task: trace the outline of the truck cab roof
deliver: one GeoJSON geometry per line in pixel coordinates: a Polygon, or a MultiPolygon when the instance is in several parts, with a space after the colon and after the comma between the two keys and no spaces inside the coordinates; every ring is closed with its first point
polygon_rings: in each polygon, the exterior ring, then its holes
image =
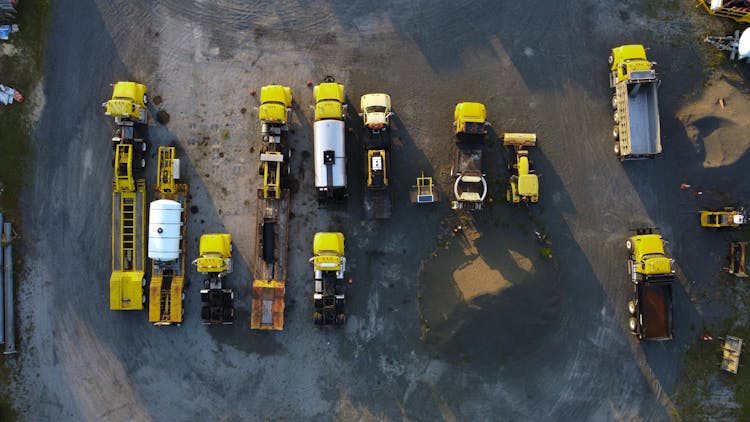
{"type": "Polygon", "coordinates": [[[288,110],[292,105],[292,101],[291,88],[279,85],[269,85],[261,88],[259,114],[259,118],[262,123],[266,122],[283,124],[287,123],[288,110]]]}
{"type": "Polygon", "coordinates": [[[486,109],[483,104],[475,102],[464,102],[457,104],[454,113],[454,120],[456,133],[465,133],[482,134],[486,133],[486,127],[487,123],[486,118],[486,109]]]}

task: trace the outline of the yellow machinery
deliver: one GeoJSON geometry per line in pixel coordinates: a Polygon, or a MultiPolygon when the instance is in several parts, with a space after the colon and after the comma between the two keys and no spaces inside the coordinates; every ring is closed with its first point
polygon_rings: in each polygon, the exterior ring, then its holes
{"type": "Polygon", "coordinates": [[[703,6],[709,14],[732,19],[738,22],[750,22],[750,3],[730,0],[698,0],[699,4],[703,6]]]}
{"type": "Polygon", "coordinates": [[[199,258],[193,261],[199,273],[205,274],[208,278],[204,280],[204,287],[201,291],[201,317],[204,324],[232,324],[234,320],[234,313],[233,302],[234,296],[232,290],[224,285],[223,278],[232,272],[232,240],[230,234],[205,234],[201,236],[199,250],[199,258]]]}
{"type": "Polygon", "coordinates": [[[455,178],[454,185],[454,193],[455,199],[452,203],[452,209],[481,210],[487,193],[487,184],[483,170],[483,153],[488,123],[486,119],[486,109],[483,104],[474,102],[463,102],[456,105],[453,124],[455,128],[456,155],[454,163],[451,169],[451,176],[455,178]]]}
{"type": "Polygon", "coordinates": [[[363,95],[360,101],[364,126],[363,143],[365,148],[366,188],[363,200],[365,219],[385,219],[390,218],[392,210],[392,204],[390,188],[390,146],[391,142],[390,127],[390,119],[393,114],[391,110],[391,100],[388,94],[377,93],[363,95]]]}
{"type": "Polygon", "coordinates": [[[713,228],[718,228],[727,227],[738,228],[747,223],[747,214],[743,208],[736,209],[734,208],[725,208],[724,210],[718,211],[714,211],[704,210],[700,211],[700,223],[702,227],[713,228]]]}
{"type": "Polygon", "coordinates": [[[180,324],[183,319],[184,309],[185,249],[187,214],[188,184],[179,183],[179,160],[175,158],[175,147],[159,147],[155,199],[150,205],[148,257],[152,259],[152,270],[149,288],[149,321],[157,325],[180,324]]]}
{"type": "Polygon", "coordinates": [[[114,149],[119,143],[127,143],[134,146],[134,153],[133,162],[140,168],[145,168],[145,154],[148,148],[148,142],[141,137],[140,130],[136,125],[147,125],[148,111],[147,107],[148,99],[146,86],[138,83],[121,81],[116,83],[113,87],[112,99],[102,104],[105,111],[105,115],[114,117],[116,128],[115,134],[112,139],[114,149]]]}
{"type": "Polygon", "coordinates": [[[663,239],[651,229],[637,229],[636,235],[629,238],[626,242],[626,247],[628,251],[628,269],[634,289],[634,299],[628,303],[628,309],[630,314],[629,325],[631,332],[640,340],[668,340],[672,338],[672,285],[675,278],[675,272],[673,268],[673,260],[666,256],[663,239]]]}
{"type": "Polygon", "coordinates": [[[422,170],[421,176],[416,179],[416,185],[413,185],[410,190],[410,199],[412,203],[433,203],[439,201],[439,196],[437,191],[434,186],[432,177],[426,177],[422,170]]]}
{"type": "Polygon", "coordinates": [[[288,157],[284,153],[275,151],[268,151],[260,153],[259,175],[263,177],[263,198],[269,198],[280,199],[282,194],[281,190],[282,176],[288,175],[290,170],[288,157]]]}
{"type": "Polygon", "coordinates": [[[383,189],[389,186],[388,180],[387,163],[386,165],[387,158],[386,151],[382,149],[367,150],[367,165],[368,163],[367,186],[370,189],[383,189]]]}
{"type": "Polygon", "coordinates": [[[515,148],[515,163],[510,165],[512,172],[509,182],[509,187],[506,193],[506,198],[510,203],[529,202],[534,203],[538,202],[539,195],[538,178],[533,169],[530,161],[528,157],[528,151],[522,148],[536,146],[536,134],[516,133],[505,133],[503,140],[503,146],[511,146],[515,148]]]}
{"type": "Polygon", "coordinates": [[[344,85],[335,82],[331,76],[324,78],[324,82],[314,87],[315,113],[315,121],[328,120],[344,120],[346,109],[344,91],[344,85]]]}
{"type": "Polygon", "coordinates": [[[145,243],[144,239],[145,221],[145,203],[146,199],[145,180],[141,179],[135,180],[132,174],[132,145],[126,144],[121,144],[116,146],[114,169],[112,205],[112,273],[110,279],[110,310],[142,310],[146,299],[143,290],[146,282],[145,275],[145,243]]]}
{"type": "Polygon", "coordinates": [[[259,117],[261,126],[261,133],[265,142],[278,145],[282,142],[281,138],[282,132],[286,132],[291,119],[292,101],[292,97],[291,88],[279,85],[269,85],[261,88],[259,113],[259,117]]]}
{"type": "Polygon", "coordinates": [[[346,259],[344,255],[344,234],[336,232],[321,232],[315,234],[313,244],[314,255],[309,261],[313,264],[315,280],[314,295],[314,324],[319,325],[342,325],[345,321],[345,311],[344,276],[346,268],[346,259]]]}

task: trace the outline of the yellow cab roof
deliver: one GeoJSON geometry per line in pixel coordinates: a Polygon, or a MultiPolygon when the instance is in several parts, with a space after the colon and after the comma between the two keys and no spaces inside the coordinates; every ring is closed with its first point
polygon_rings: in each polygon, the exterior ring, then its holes
{"type": "Polygon", "coordinates": [[[315,86],[314,91],[314,96],[316,102],[327,100],[337,101],[343,104],[344,100],[344,85],[333,82],[326,82],[315,86]]]}
{"type": "Polygon", "coordinates": [[[618,66],[627,61],[636,61],[647,62],[646,52],[644,47],[641,45],[634,44],[630,45],[624,45],[613,49],[612,54],[613,58],[612,69],[613,70],[618,66]]]}
{"type": "Polygon", "coordinates": [[[538,180],[537,175],[533,174],[520,175],[518,181],[518,190],[520,195],[525,196],[538,196],[538,180]]]}
{"type": "Polygon", "coordinates": [[[135,82],[121,82],[114,84],[112,99],[123,98],[132,100],[143,107],[143,97],[147,92],[146,86],[135,82]]]}
{"type": "Polygon", "coordinates": [[[200,255],[211,254],[219,254],[224,257],[231,257],[231,234],[203,234],[200,239],[200,255]]]}
{"type": "Polygon", "coordinates": [[[389,94],[379,93],[373,93],[371,94],[366,94],[361,97],[361,111],[364,112],[367,108],[375,106],[381,106],[386,108],[386,112],[391,110],[391,100],[389,94]]]}
{"type": "Polygon", "coordinates": [[[486,108],[482,103],[472,102],[464,102],[457,104],[454,115],[456,122],[467,122],[484,123],[486,120],[486,108]]]}
{"type": "Polygon", "coordinates": [[[281,105],[285,108],[291,107],[292,103],[292,99],[291,88],[289,87],[278,85],[269,85],[261,87],[260,99],[261,107],[267,103],[277,103],[281,105]]]}
{"type": "Polygon", "coordinates": [[[314,255],[327,254],[335,254],[340,256],[344,256],[344,234],[337,232],[320,232],[315,234],[313,243],[314,255]]]}
{"type": "Polygon", "coordinates": [[[664,254],[665,252],[662,237],[657,234],[649,234],[645,235],[633,236],[633,241],[635,250],[638,255],[655,254],[664,254]]]}

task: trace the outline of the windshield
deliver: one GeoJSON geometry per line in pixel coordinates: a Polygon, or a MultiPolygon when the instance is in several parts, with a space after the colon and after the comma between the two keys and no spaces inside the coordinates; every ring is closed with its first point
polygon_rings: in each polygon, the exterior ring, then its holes
{"type": "Polygon", "coordinates": [[[369,113],[385,113],[386,109],[386,107],[382,106],[370,106],[372,107],[367,107],[366,112],[369,113]]]}

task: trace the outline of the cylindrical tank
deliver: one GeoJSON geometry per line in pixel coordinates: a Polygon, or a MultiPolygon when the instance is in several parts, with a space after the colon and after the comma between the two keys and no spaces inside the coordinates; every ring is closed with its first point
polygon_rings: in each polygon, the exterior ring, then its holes
{"type": "Polygon", "coordinates": [[[148,257],[158,261],[170,261],[175,260],[180,256],[181,224],[182,205],[177,201],[161,199],[154,201],[150,204],[149,225],[148,257]]]}
{"type": "Polygon", "coordinates": [[[316,188],[323,188],[327,187],[338,188],[345,188],[347,183],[346,178],[345,130],[345,122],[337,120],[322,120],[314,122],[314,150],[315,184],[316,188]]]}

